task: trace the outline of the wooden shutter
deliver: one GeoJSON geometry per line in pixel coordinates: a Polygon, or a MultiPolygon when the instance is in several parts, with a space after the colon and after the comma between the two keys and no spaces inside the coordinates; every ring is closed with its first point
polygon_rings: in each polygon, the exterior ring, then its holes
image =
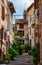
{"type": "MultiPolygon", "coordinates": [[[[2,20],[5,20],[5,9],[3,5],[2,6],[2,20]]],[[[4,0],[2,0],[2,3],[4,3],[4,0]]]]}
{"type": "Polygon", "coordinates": [[[22,25],[21,23],[19,26],[20,29],[23,29],[24,27],[23,23],[22,25]]]}
{"type": "Polygon", "coordinates": [[[7,32],[5,30],[4,35],[4,40],[8,39],[7,38],[7,32]]]}

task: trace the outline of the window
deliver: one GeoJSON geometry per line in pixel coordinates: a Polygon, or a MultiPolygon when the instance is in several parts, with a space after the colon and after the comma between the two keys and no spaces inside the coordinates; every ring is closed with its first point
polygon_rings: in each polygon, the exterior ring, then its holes
{"type": "MultiPolygon", "coordinates": [[[[5,9],[3,5],[2,6],[2,20],[6,19],[5,18],[5,9]]],[[[4,3],[4,0],[1,1],[4,3]]]]}
{"type": "Polygon", "coordinates": [[[5,30],[4,35],[4,40],[8,39],[7,38],[7,32],[5,30]]]}
{"type": "Polygon", "coordinates": [[[24,41],[23,39],[23,43],[24,45],[24,41]]]}
{"type": "Polygon", "coordinates": [[[18,33],[20,36],[24,36],[24,31],[18,31],[18,33]]]}
{"type": "Polygon", "coordinates": [[[21,40],[20,38],[19,42],[20,44],[24,44],[24,40],[21,40]]]}
{"type": "Polygon", "coordinates": [[[30,46],[31,44],[31,38],[30,40],[30,46]]]}
{"type": "Polygon", "coordinates": [[[4,29],[2,26],[1,31],[1,39],[3,39],[3,35],[4,29]]]}
{"type": "Polygon", "coordinates": [[[19,26],[20,29],[23,29],[24,27],[23,23],[22,25],[21,23],[19,26]]]}

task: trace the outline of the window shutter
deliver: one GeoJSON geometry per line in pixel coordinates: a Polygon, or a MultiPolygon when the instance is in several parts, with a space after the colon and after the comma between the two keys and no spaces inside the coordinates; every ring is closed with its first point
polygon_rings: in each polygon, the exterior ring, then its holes
{"type": "MultiPolygon", "coordinates": [[[[3,5],[2,8],[2,20],[5,20],[5,9],[3,5]]],[[[2,0],[2,3],[4,3],[4,0],[2,0]]]]}
{"type": "Polygon", "coordinates": [[[7,32],[5,30],[4,35],[4,40],[8,39],[7,38],[7,32]]]}
{"type": "Polygon", "coordinates": [[[21,23],[19,26],[20,29],[23,29],[24,27],[23,23],[22,25],[21,23]]]}

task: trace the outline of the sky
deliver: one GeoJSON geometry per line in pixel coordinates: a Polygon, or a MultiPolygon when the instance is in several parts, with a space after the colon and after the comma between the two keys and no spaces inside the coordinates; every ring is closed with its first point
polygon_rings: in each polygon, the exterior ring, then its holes
{"type": "Polygon", "coordinates": [[[16,13],[14,14],[13,19],[14,17],[17,18],[22,18],[23,12],[25,10],[30,6],[30,4],[34,2],[34,0],[10,0],[8,1],[12,1],[15,8],[16,13]],[[19,15],[19,16],[18,17],[18,15],[19,15]]]}

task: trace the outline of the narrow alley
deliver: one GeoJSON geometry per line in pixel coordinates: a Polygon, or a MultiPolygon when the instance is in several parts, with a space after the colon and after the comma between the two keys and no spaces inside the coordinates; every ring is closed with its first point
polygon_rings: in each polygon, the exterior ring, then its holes
{"type": "Polygon", "coordinates": [[[34,65],[32,61],[32,56],[28,55],[21,55],[23,56],[19,56],[14,59],[14,61],[12,61],[8,64],[0,64],[3,65],[34,65]]]}

